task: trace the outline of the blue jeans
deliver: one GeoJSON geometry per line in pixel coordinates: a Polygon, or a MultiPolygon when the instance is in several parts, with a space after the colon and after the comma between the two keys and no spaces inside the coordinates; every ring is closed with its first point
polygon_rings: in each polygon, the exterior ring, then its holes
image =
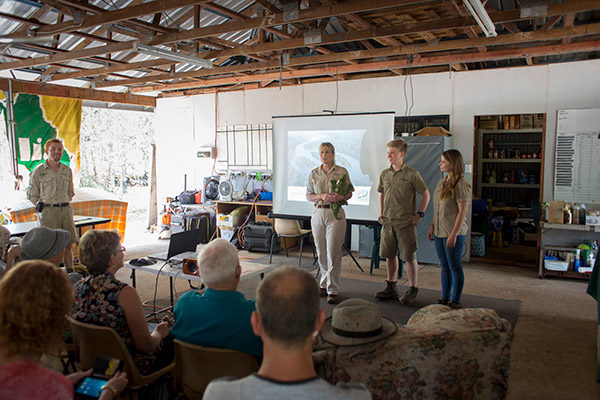
{"type": "Polygon", "coordinates": [[[465,239],[465,235],[459,235],[457,238],[455,248],[447,248],[447,238],[435,237],[434,241],[441,268],[442,298],[459,304],[464,282],[464,274],[462,268],[461,260],[465,239]]]}

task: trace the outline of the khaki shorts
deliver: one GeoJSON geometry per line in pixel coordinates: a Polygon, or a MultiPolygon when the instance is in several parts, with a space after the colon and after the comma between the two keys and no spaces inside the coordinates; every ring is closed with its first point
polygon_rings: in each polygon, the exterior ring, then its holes
{"type": "Polygon", "coordinates": [[[62,229],[71,232],[71,243],[78,243],[78,237],[74,223],[73,216],[73,208],[69,205],[65,207],[44,207],[42,211],[41,221],[41,225],[54,229],[62,229]]]}
{"type": "Polygon", "coordinates": [[[400,228],[391,224],[385,224],[382,226],[380,246],[380,257],[383,258],[395,257],[399,251],[400,255],[400,259],[406,262],[410,262],[416,260],[417,240],[416,228],[413,224],[400,228]]]}

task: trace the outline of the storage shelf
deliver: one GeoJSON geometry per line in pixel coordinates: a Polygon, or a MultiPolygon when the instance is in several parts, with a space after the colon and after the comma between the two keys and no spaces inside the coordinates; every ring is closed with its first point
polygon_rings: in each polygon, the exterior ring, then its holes
{"type": "Polygon", "coordinates": [[[564,247],[552,245],[542,245],[541,247],[545,250],[565,251],[574,251],[578,249],[575,247],[564,247]]]}
{"type": "Polygon", "coordinates": [[[481,187],[486,188],[510,188],[531,189],[535,189],[540,187],[540,184],[522,184],[500,183],[483,183],[482,182],[481,187]]]}
{"type": "Polygon", "coordinates": [[[540,224],[543,229],[554,229],[582,231],[596,232],[600,232],[600,226],[590,225],[566,224],[558,224],[543,222],[540,224]]]}
{"type": "Polygon", "coordinates": [[[588,280],[590,279],[591,273],[581,273],[573,271],[555,271],[549,270],[544,268],[544,272],[543,275],[546,276],[553,276],[569,278],[576,278],[588,280]]]}
{"type": "Polygon", "coordinates": [[[488,163],[541,163],[541,159],[535,158],[537,159],[508,159],[484,158],[481,162],[488,163]]]}
{"type": "Polygon", "coordinates": [[[508,133],[543,133],[543,128],[528,128],[526,129],[479,129],[480,132],[489,134],[508,133]]]}

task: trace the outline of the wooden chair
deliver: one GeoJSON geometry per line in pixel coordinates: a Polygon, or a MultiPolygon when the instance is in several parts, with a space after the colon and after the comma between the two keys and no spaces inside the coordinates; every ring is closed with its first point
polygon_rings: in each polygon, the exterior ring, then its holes
{"type": "Polygon", "coordinates": [[[227,376],[242,378],[256,372],[259,366],[254,356],[234,350],[217,348],[208,348],[183,342],[176,339],[174,343],[175,351],[175,392],[183,391],[188,400],[201,399],[210,381],[216,378],[227,376]]]}
{"type": "MultiPolygon", "coordinates": [[[[305,237],[311,235],[312,231],[309,229],[301,229],[300,225],[298,220],[273,218],[273,233],[271,237],[270,249],[269,264],[272,262],[273,242],[274,237],[277,236],[284,239],[282,241],[286,253],[286,257],[288,257],[288,251],[285,238],[296,238],[300,241],[299,248],[299,257],[298,266],[301,266],[303,243],[305,237]]],[[[315,256],[315,251],[313,245],[313,256],[315,256]]]]}
{"type": "Polygon", "coordinates": [[[153,373],[146,375],[142,375],[137,368],[122,338],[111,328],[81,322],[67,316],[72,332],[75,345],[78,350],[80,362],[84,370],[92,368],[95,357],[102,357],[118,359],[123,363],[123,371],[127,373],[130,387],[135,388],[148,385],[152,383],[162,376],[174,369],[174,362],[153,373]]]}

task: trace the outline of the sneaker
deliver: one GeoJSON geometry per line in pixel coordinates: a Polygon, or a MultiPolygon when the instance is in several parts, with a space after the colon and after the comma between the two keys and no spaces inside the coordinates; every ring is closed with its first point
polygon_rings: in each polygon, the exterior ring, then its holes
{"type": "Polygon", "coordinates": [[[396,282],[391,282],[386,280],[386,288],[382,291],[376,293],[375,296],[377,299],[384,300],[398,299],[399,295],[396,285],[396,282]]]}
{"type": "Polygon", "coordinates": [[[448,304],[449,307],[453,309],[461,309],[462,307],[461,303],[455,302],[450,301],[448,304]]]}
{"type": "Polygon", "coordinates": [[[416,297],[418,292],[418,288],[411,287],[408,291],[406,291],[400,299],[400,302],[405,305],[409,305],[413,302],[416,297]]]}
{"type": "Polygon", "coordinates": [[[449,303],[450,302],[446,299],[440,298],[438,301],[438,303],[442,305],[446,305],[446,307],[449,303]]]}
{"type": "Polygon", "coordinates": [[[324,288],[319,288],[319,291],[320,297],[326,297],[327,295],[327,290],[324,288]]]}
{"type": "Polygon", "coordinates": [[[328,294],[327,297],[327,302],[330,304],[336,304],[338,302],[338,298],[337,294],[328,294]]]}

